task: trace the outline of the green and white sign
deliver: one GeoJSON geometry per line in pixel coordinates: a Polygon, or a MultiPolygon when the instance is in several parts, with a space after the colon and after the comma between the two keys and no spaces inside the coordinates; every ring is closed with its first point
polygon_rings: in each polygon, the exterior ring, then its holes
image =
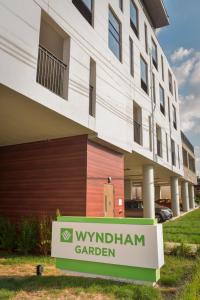
{"type": "Polygon", "coordinates": [[[52,239],[52,256],[57,258],[57,267],[69,271],[81,273],[86,273],[97,277],[105,277],[128,281],[156,282],[159,278],[159,269],[164,263],[163,247],[162,224],[156,224],[154,220],[150,219],[93,218],[65,217],[58,217],[58,221],[53,222],[52,239]]]}

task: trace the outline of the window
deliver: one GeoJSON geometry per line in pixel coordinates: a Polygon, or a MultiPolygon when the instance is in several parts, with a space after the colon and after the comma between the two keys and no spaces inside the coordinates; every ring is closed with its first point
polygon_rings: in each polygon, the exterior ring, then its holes
{"type": "Polygon", "coordinates": [[[92,59],[90,59],[90,72],[89,89],[89,114],[94,117],[95,117],[96,103],[96,64],[94,60],[92,59]]]}
{"type": "Polygon", "coordinates": [[[134,141],[139,144],[142,145],[142,124],[141,126],[142,122],[142,111],[141,107],[134,102],[133,103],[133,119],[134,123],[133,121],[134,131],[134,141]]]}
{"type": "Polygon", "coordinates": [[[146,23],[144,23],[144,27],[145,39],[145,48],[147,55],[148,53],[148,36],[147,27],[146,23]]]}
{"type": "Polygon", "coordinates": [[[162,54],[161,57],[161,63],[162,75],[162,79],[164,82],[164,62],[162,54]]]}
{"type": "Polygon", "coordinates": [[[119,0],[119,7],[122,12],[123,10],[123,0],[119,0]]]}
{"type": "Polygon", "coordinates": [[[139,25],[138,18],[138,9],[133,0],[130,0],[130,23],[131,27],[138,38],[139,34],[139,27],[138,23],[139,25]]]}
{"type": "Polygon", "coordinates": [[[188,168],[188,155],[187,151],[183,148],[182,147],[183,159],[183,165],[188,168]]]}
{"type": "Polygon", "coordinates": [[[153,39],[152,40],[152,57],[153,65],[154,65],[157,70],[158,68],[158,62],[157,51],[157,47],[153,39]]]}
{"type": "Polygon", "coordinates": [[[156,129],[157,145],[157,155],[161,157],[162,157],[162,135],[161,128],[157,125],[156,124],[156,129]]]}
{"type": "Polygon", "coordinates": [[[156,103],[156,95],[155,80],[155,75],[156,74],[152,73],[152,98],[154,103],[156,103]]]}
{"type": "Polygon", "coordinates": [[[170,104],[170,98],[168,96],[168,114],[169,122],[171,122],[171,117],[170,104]]]}
{"type": "Polygon", "coordinates": [[[117,18],[114,15],[110,9],[109,12],[109,47],[110,49],[117,58],[121,61],[121,25],[117,18]]]}
{"type": "Polygon", "coordinates": [[[130,57],[130,73],[133,77],[134,75],[134,64],[133,49],[133,41],[129,36],[129,51],[130,55],[129,53],[130,57]]]}
{"type": "Polygon", "coordinates": [[[180,156],[179,149],[179,145],[177,145],[177,149],[178,157],[178,164],[180,170],[180,156]]]}
{"type": "Polygon", "coordinates": [[[148,95],[148,68],[147,64],[143,58],[142,59],[142,55],[140,59],[140,63],[141,79],[141,87],[148,95]]]}
{"type": "Polygon", "coordinates": [[[90,24],[91,26],[93,23],[93,0],[72,0],[72,2],[76,7],[82,15],[90,24]]]}
{"type": "Polygon", "coordinates": [[[175,97],[175,101],[177,101],[177,93],[176,82],[174,80],[174,87],[175,97]]]}
{"type": "Polygon", "coordinates": [[[168,71],[169,87],[169,89],[172,95],[173,95],[173,90],[172,79],[172,75],[170,71],[168,71]]]}
{"type": "Polygon", "coordinates": [[[176,130],[177,128],[177,123],[176,110],[175,106],[173,104],[173,126],[176,130]]]}
{"type": "Polygon", "coordinates": [[[194,174],[196,172],[195,163],[195,161],[193,157],[189,154],[188,153],[189,161],[189,168],[194,174]]]}
{"type": "Polygon", "coordinates": [[[165,96],[163,87],[161,85],[159,86],[160,92],[160,109],[164,116],[165,114],[165,96]]]}
{"type": "Polygon", "coordinates": [[[149,150],[152,151],[152,120],[151,116],[148,117],[149,123],[149,150]]]}
{"type": "Polygon", "coordinates": [[[168,136],[166,132],[166,150],[167,162],[169,162],[169,153],[168,140],[168,136]]]}
{"type": "Polygon", "coordinates": [[[172,165],[175,166],[176,166],[176,158],[175,147],[175,143],[173,139],[171,139],[171,153],[172,165]]]}

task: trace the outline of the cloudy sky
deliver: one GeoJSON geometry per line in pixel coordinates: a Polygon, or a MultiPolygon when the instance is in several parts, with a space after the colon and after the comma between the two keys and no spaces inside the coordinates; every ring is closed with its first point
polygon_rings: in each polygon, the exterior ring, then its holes
{"type": "Polygon", "coordinates": [[[166,27],[159,31],[158,38],[162,46],[172,65],[179,82],[179,94],[181,113],[181,123],[182,129],[195,147],[195,151],[197,159],[197,171],[200,176],[200,0],[164,0],[170,19],[170,26],[166,27]]]}

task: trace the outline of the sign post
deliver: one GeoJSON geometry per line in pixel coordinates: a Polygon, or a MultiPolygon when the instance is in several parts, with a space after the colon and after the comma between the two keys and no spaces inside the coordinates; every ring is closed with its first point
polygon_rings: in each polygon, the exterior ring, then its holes
{"type": "Polygon", "coordinates": [[[77,274],[82,276],[104,278],[128,282],[153,285],[160,279],[160,267],[164,264],[163,243],[162,225],[157,223],[152,219],[143,218],[139,219],[127,218],[99,218],[77,217],[67,217],[59,216],[57,221],[53,222],[52,235],[52,256],[56,258],[56,267],[70,274],[77,274]]]}

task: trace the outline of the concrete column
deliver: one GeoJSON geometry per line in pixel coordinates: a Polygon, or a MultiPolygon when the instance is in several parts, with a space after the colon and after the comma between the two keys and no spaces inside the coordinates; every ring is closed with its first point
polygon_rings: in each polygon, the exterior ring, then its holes
{"type": "Polygon", "coordinates": [[[189,211],[189,200],[188,187],[188,183],[187,181],[183,181],[181,185],[181,193],[182,199],[183,211],[185,212],[189,211]]]}
{"type": "Polygon", "coordinates": [[[179,196],[179,190],[178,177],[171,177],[171,194],[172,208],[173,214],[174,216],[178,216],[180,215],[180,211],[179,196]]]}
{"type": "Polygon", "coordinates": [[[195,207],[195,201],[194,190],[194,186],[191,184],[189,184],[189,205],[190,209],[194,209],[195,207]]]}
{"type": "Polygon", "coordinates": [[[125,199],[128,200],[132,199],[132,181],[130,180],[125,180],[125,188],[124,186],[125,192],[125,199]]]}
{"type": "Polygon", "coordinates": [[[159,199],[161,199],[161,187],[159,186],[155,186],[155,201],[159,199]]]}
{"type": "Polygon", "coordinates": [[[152,165],[146,165],[144,166],[143,167],[143,197],[144,213],[144,217],[147,218],[155,218],[155,195],[154,176],[154,169],[152,165]]]}

